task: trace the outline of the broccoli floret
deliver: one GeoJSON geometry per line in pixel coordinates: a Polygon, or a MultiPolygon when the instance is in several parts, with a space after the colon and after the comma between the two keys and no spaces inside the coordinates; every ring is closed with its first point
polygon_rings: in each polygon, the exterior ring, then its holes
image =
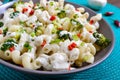
{"type": "Polygon", "coordinates": [[[26,42],[24,45],[24,49],[25,48],[29,50],[33,49],[32,48],[32,46],[28,43],[30,42],[26,42]]]}
{"type": "Polygon", "coordinates": [[[74,19],[71,19],[71,24],[76,26],[78,28],[82,28],[84,26],[82,24],[74,19]]]}
{"type": "Polygon", "coordinates": [[[59,18],[63,18],[66,17],[66,12],[64,10],[60,10],[62,11],[57,14],[57,15],[59,18]]]}
{"type": "Polygon", "coordinates": [[[96,39],[96,40],[95,44],[101,47],[102,48],[104,48],[108,46],[111,42],[111,41],[104,36],[104,35],[97,32],[94,32],[93,35],[96,39]]]}
{"type": "Polygon", "coordinates": [[[79,18],[78,14],[75,14],[73,17],[74,19],[79,18]]]}
{"type": "Polygon", "coordinates": [[[71,31],[77,31],[83,28],[83,25],[81,23],[74,19],[71,19],[70,21],[71,25],[74,25],[71,27],[71,31]]]}
{"type": "Polygon", "coordinates": [[[35,35],[38,36],[42,34],[43,33],[42,28],[42,26],[39,26],[35,28],[35,35]]]}
{"type": "Polygon", "coordinates": [[[71,39],[69,34],[65,34],[61,36],[60,33],[62,30],[58,30],[57,33],[59,39],[63,40],[70,39],[71,41],[71,39]]]}
{"type": "Polygon", "coordinates": [[[15,42],[13,39],[9,39],[5,41],[2,45],[0,49],[3,51],[5,51],[11,47],[14,46],[15,42]]]}
{"type": "Polygon", "coordinates": [[[50,6],[53,6],[54,4],[54,2],[50,2],[50,6]]]}

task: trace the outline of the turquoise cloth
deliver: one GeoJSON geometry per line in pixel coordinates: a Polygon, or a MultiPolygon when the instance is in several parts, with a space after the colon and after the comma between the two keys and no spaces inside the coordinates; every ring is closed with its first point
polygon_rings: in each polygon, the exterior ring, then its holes
{"type": "MultiPolygon", "coordinates": [[[[118,20],[120,21],[120,8],[118,8],[110,4],[108,4],[101,10],[96,12],[105,13],[106,11],[110,11],[114,12],[114,15],[113,15],[109,17],[107,17],[103,16],[103,17],[110,25],[110,26],[112,29],[114,33],[115,37],[115,46],[110,56],[104,61],[100,64],[92,68],[82,72],[76,73],[65,78],[66,77],[60,78],[58,79],[63,80],[74,80],[72,79],[77,80],[120,80],[120,28],[118,28],[113,24],[113,20],[117,19],[118,20]]],[[[41,77],[37,78],[39,77],[35,78],[37,77],[32,77],[32,75],[29,75],[25,74],[15,71],[12,70],[4,66],[0,65],[0,80],[40,80],[45,79],[41,77]]],[[[74,2],[74,3],[82,5],[87,6],[87,1],[85,0],[67,0],[70,2],[74,2]]],[[[54,80],[52,79],[47,79],[50,80],[54,80]]]]}
{"type": "Polygon", "coordinates": [[[8,0],[4,0],[3,2],[4,4],[10,1],[8,0]]]}

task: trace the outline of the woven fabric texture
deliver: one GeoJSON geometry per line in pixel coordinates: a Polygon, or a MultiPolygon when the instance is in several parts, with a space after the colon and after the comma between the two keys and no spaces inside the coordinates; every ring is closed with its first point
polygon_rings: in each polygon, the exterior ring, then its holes
{"type": "MultiPolygon", "coordinates": [[[[104,61],[100,64],[92,68],[85,71],[76,73],[68,76],[67,77],[63,77],[59,78],[60,80],[120,80],[120,28],[118,28],[114,25],[113,20],[120,20],[120,8],[118,8],[108,3],[104,8],[99,11],[95,11],[99,13],[104,13],[108,11],[110,11],[114,12],[114,15],[113,15],[109,17],[107,17],[103,16],[104,19],[108,22],[114,33],[115,39],[115,45],[113,50],[110,56],[104,61]]],[[[39,77],[34,77],[31,75],[24,74],[10,69],[11,68],[8,68],[2,65],[0,65],[0,80],[44,80],[42,79],[48,80],[52,80],[54,79],[52,78],[53,79],[49,78],[46,78],[46,79],[41,76],[39,77]]],[[[75,3],[81,5],[88,6],[87,1],[85,0],[67,0],[67,1],[75,3]]],[[[54,78],[55,79],[59,79],[58,78],[54,78]]]]}

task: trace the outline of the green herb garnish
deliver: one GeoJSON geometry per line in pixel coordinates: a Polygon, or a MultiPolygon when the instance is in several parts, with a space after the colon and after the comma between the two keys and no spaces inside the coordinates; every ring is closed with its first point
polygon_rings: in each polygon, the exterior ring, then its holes
{"type": "Polygon", "coordinates": [[[5,37],[8,30],[8,28],[4,28],[3,30],[3,34],[5,37]]]}
{"type": "Polygon", "coordinates": [[[5,24],[3,22],[0,22],[0,27],[1,27],[5,24]]]}
{"type": "Polygon", "coordinates": [[[14,12],[10,14],[10,18],[14,18],[18,16],[20,12],[19,11],[15,11],[17,12],[14,12]]]}

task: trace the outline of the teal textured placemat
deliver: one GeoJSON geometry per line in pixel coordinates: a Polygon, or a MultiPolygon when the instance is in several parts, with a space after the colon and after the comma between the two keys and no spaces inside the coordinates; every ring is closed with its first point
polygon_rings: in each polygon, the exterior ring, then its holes
{"type": "MultiPolygon", "coordinates": [[[[106,11],[110,11],[114,12],[114,15],[110,17],[107,17],[103,16],[104,19],[108,22],[112,29],[114,33],[115,37],[115,46],[110,56],[104,61],[100,64],[95,67],[92,68],[88,70],[81,72],[70,75],[67,77],[63,77],[58,79],[61,80],[74,80],[72,79],[77,80],[120,80],[120,28],[118,28],[113,24],[113,20],[111,19],[115,19],[120,20],[120,8],[118,8],[110,4],[107,4],[107,6],[101,10],[96,12],[105,13],[106,11]]],[[[41,80],[45,78],[41,77],[34,77],[31,75],[24,74],[16,71],[14,71],[4,66],[0,65],[0,80],[41,80]]],[[[85,0],[67,0],[67,1],[82,5],[87,6],[87,1],[85,0]]],[[[54,80],[52,79],[44,79],[47,80],[54,80]]]]}

